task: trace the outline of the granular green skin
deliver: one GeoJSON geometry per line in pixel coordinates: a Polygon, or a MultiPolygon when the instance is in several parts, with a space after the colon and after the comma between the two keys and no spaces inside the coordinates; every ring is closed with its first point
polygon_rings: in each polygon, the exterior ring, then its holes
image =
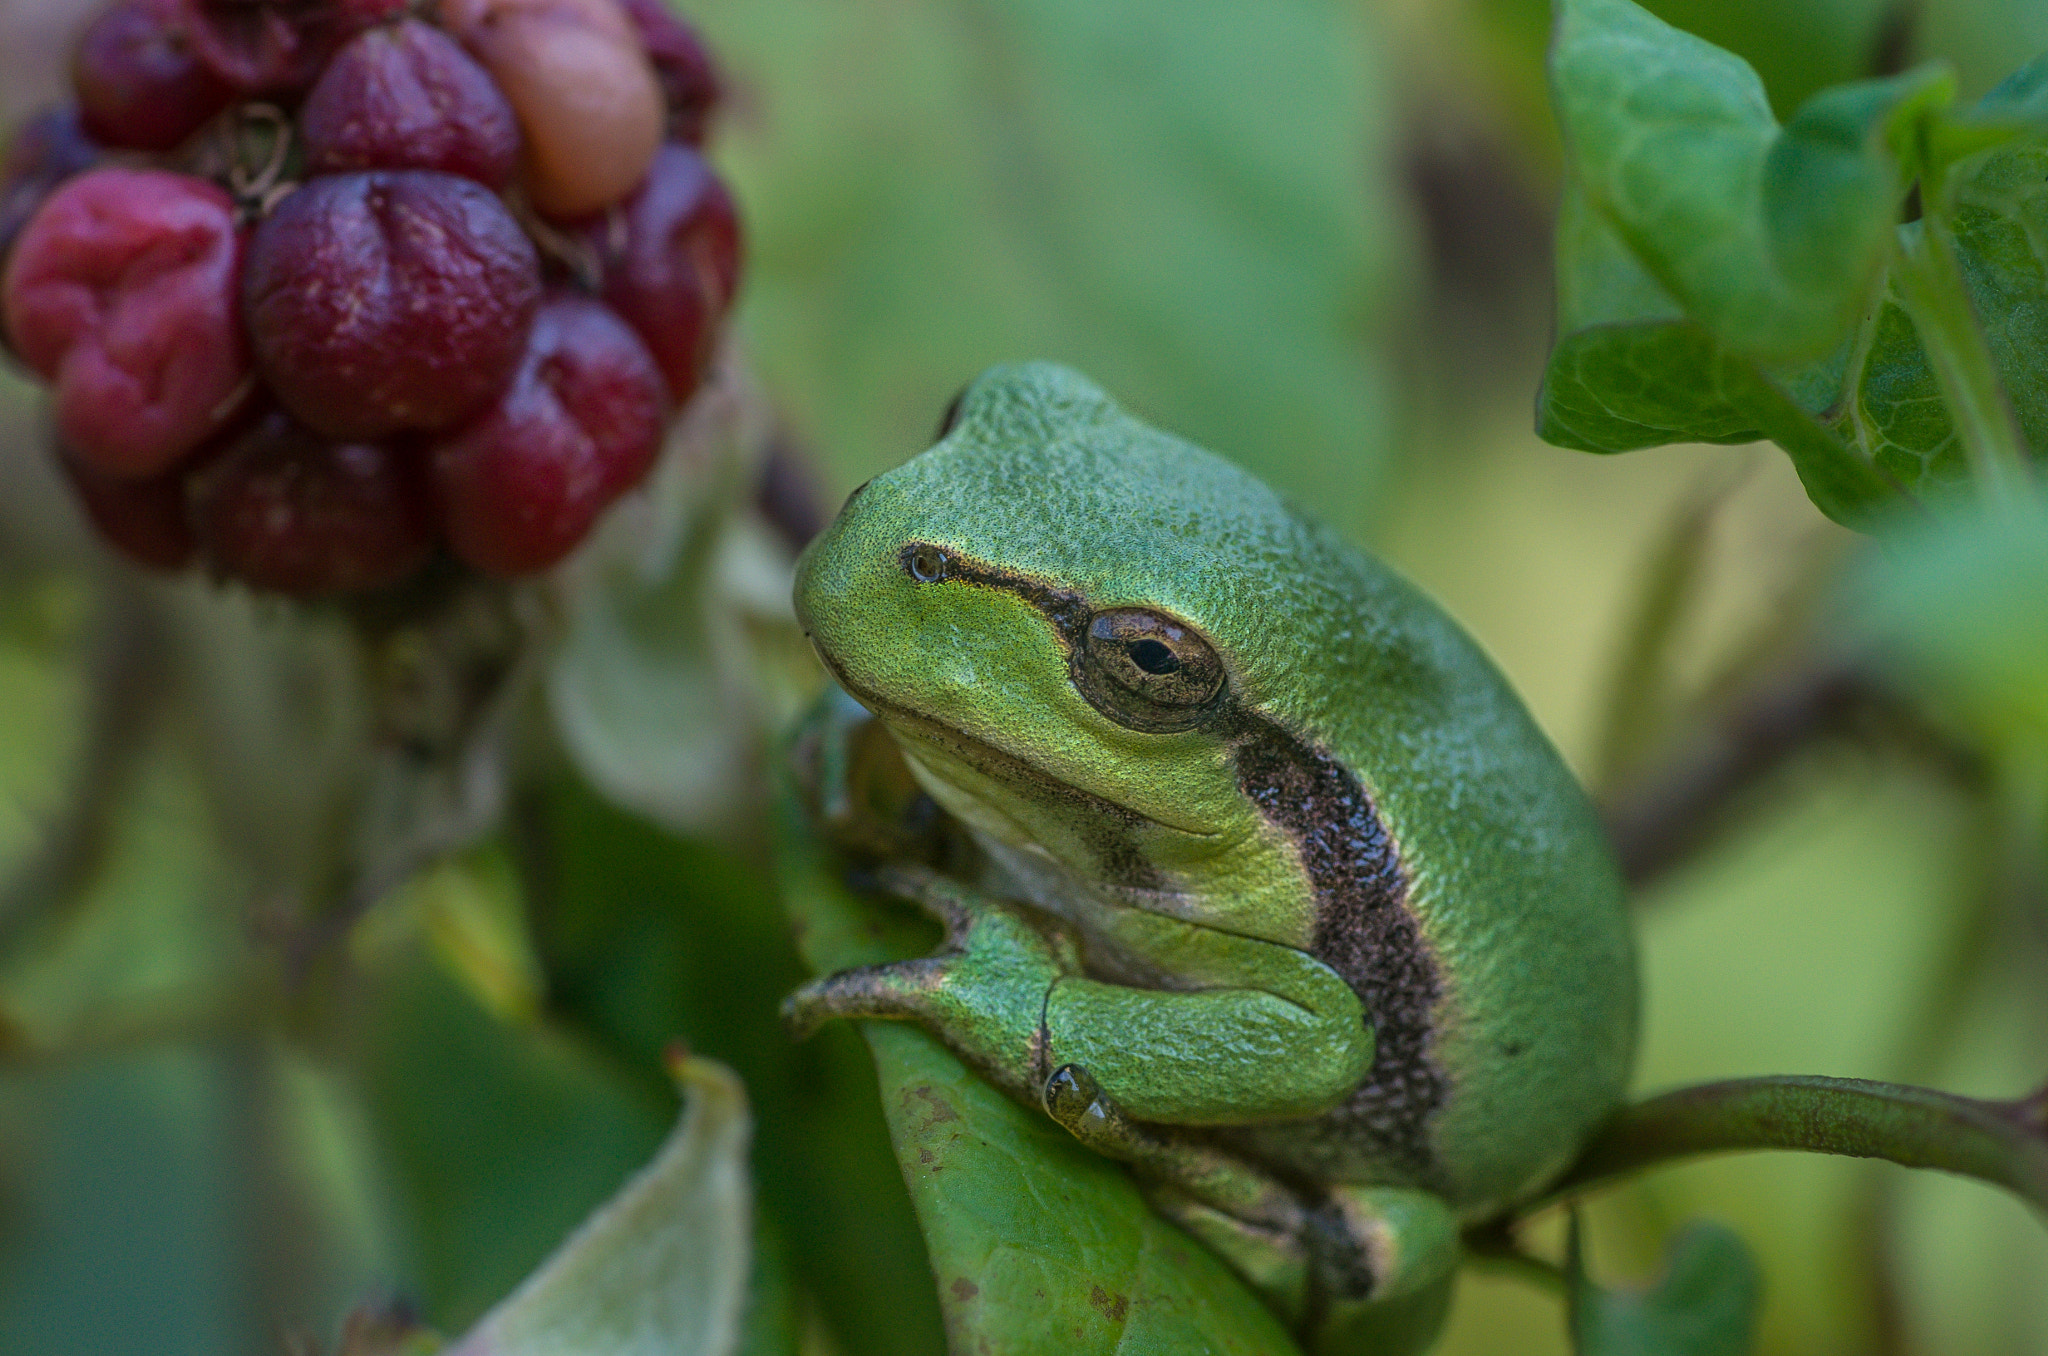
{"type": "MultiPolygon", "coordinates": [[[[987,846],[1000,869],[990,886],[1061,920],[1048,949],[1023,925],[1021,949],[982,940],[903,972],[849,972],[797,996],[800,1022],[838,1014],[917,1019],[1013,1095],[1033,1102],[1051,1066],[1081,1065],[1137,1123],[1206,1127],[1259,1169],[1309,1192],[1329,1185],[1414,1187],[1470,1220],[1538,1190],[1622,1097],[1637,1020],[1635,961],[1617,873],[1589,802],[1500,675],[1465,633],[1414,588],[1223,460],[1134,420],[1078,374],[1046,364],[993,369],[974,384],[938,446],[863,488],[799,564],[798,615],[834,675],[891,728],[923,786],[987,846]],[[1208,651],[1222,667],[1217,695],[1198,707],[1156,706],[1088,669],[1107,644],[1089,630],[1105,613],[1160,618],[1194,636],[1186,677],[1208,651]]],[[[1146,693],[1168,688],[1126,667],[1146,693]]]]}

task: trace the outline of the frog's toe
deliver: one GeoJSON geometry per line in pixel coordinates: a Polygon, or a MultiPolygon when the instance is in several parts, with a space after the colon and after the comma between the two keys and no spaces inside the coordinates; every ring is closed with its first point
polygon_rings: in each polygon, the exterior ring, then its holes
{"type": "Polygon", "coordinates": [[[1081,1142],[1099,1153],[1126,1160],[1132,1158],[1131,1148],[1141,1139],[1140,1133],[1087,1070],[1076,1064],[1061,1065],[1047,1080],[1040,1096],[1046,1114],[1081,1142]]]}
{"type": "Polygon", "coordinates": [[[901,1019],[918,1017],[928,1008],[930,996],[943,981],[943,966],[938,960],[930,958],[844,970],[810,982],[789,995],[780,1007],[783,1023],[796,1039],[805,1039],[831,1019],[846,1017],[901,1019]]]}
{"type": "Polygon", "coordinates": [[[888,894],[911,901],[946,929],[946,947],[954,950],[963,946],[974,919],[973,894],[967,888],[928,867],[912,864],[891,864],[876,869],[872,874],[875,885],[888,894]]]}

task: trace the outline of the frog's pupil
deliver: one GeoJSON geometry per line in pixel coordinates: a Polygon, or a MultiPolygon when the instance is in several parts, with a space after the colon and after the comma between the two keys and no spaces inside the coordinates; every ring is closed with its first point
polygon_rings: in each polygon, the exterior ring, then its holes
{"type": "Polygon", "coordinates": [[[1181,662],[1171,649],[1158,640],[1147,638],[1132,643],[1127,650],[1134,664],[1148,673],[1156,675],[1167,675],[1179,670],[1181,662]]]}

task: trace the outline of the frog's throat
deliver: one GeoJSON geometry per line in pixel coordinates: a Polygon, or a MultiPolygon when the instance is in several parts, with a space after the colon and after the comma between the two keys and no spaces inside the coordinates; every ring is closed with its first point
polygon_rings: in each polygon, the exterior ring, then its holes
{"type": "Polygon", "coordinates": [[[929,775],[941,779],[958,793],[1006,819],[998,800],[949,769],[958,768],[985,782],[990,789],[1005,784],[1030,786],[1045,797],[1073,801],[1080,815],[1115,822],[1128,828],[1141,825],[1194,840],[1217,840],[1222,833],[1158,818],[1064,780],[1028,758],[950,724],[896,706],[851,686],[848,692],[876,713],[913,760],[929,775]]]}

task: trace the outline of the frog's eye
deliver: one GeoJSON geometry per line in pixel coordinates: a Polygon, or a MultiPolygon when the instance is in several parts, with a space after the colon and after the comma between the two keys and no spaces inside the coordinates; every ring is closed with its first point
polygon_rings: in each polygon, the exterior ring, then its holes
{"type": "Polygon", "coordinates": [[[1151,611],[1124,609],[1099,612],[1090,621],[1076,655],[1074,675],[1078,688],[1097,710],[1129,728],[1161,733],[1191,729],[1206,717],[1224,684],[1224,672],[1217,653],[1201,636],[1183,624],[1151,611]]]}
{"type": "Polygon", "coordinates": [[[902,557],[903,565],[913,579],[921,583],[935,583],[944,580],[948,574],[950,561],[945,552],[929,544],[917,543],[905,550],[902,557]]]}

